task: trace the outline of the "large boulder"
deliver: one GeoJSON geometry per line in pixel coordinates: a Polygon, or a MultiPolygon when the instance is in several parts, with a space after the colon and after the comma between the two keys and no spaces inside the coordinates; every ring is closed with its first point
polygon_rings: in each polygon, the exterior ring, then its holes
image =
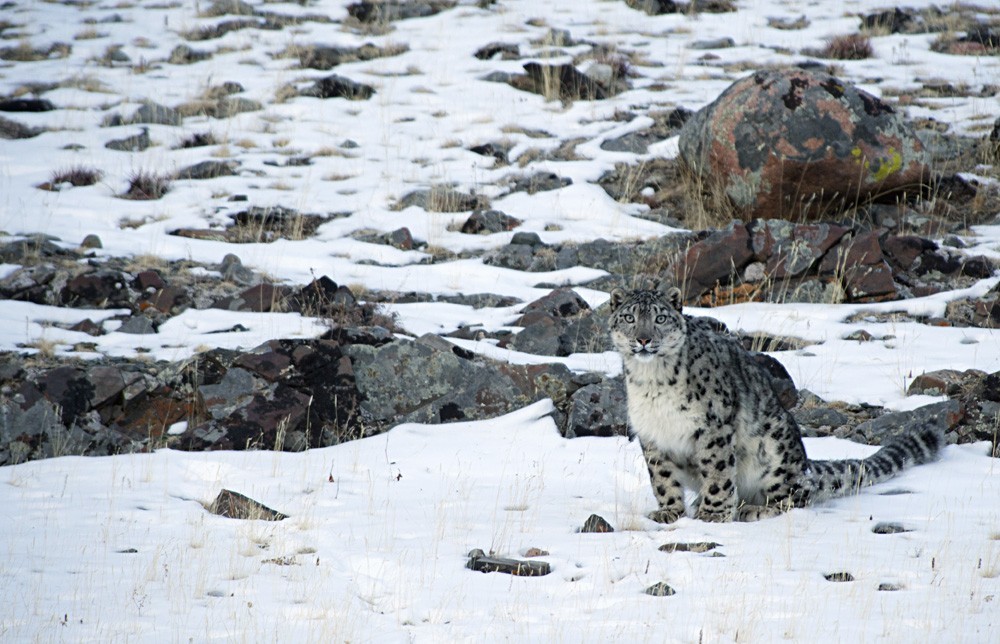
{"type": "Polygon", "coordinates": [[[685,165],[709,184],[719,186],[746,218],[795,218],[821,215],[828,209],[879,199],[895,199],[904,191],[917,192],[929,177],[928,157],[918,137],[895,109],[875,97],[829,74],[797,69],[758,72],[731,85],[715,101],[695,114],[681,130],[679,141],[680,156],[685,165]]]}

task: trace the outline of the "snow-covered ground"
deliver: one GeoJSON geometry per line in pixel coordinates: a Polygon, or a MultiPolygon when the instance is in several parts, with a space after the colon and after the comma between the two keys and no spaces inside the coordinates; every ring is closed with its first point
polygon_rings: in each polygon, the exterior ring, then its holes
{"type": "MultiPolygon", "coordinates": [[[[622,439],[561,439],[542,402],[504,418],[468,424],[398,427],[384,435],[309,453],[179,453],[58,459],[0,468],[0,641],[571,641],[997,641],[1000,636],[1000,467],[982,445],[948,446],[941,460],[860,495],[754,524],[709,525],[688,518],[664,528],[643,517],[655,505],[637,445],[622,439]],[[475,573],[463,568],[473,547],[519,558],[530,548],[544,549],[553,574],[538,579],[475,573]],[[281,523],[247,522],[215,517],[202,508],[224,487],[245,493],[291,516],[281,523]],[[706,554],[659,552],[663,542],[719,542],[706,554]],[[594,512],[617,527],[614,534],[577,534],[576,529],[594,512]],[[642,590],[662,580],[678,591],[672,597],[649,597],[642,590]],[[870,530],[880,521],[900,522],[909,532],[881,535],[870,530]],[[824,574],[850,572],[852,582],[827,582],[824,574]]],[[[426,253],[362,243],[347,236],[356,230],[409,228],[415,238],[450,251],[502,247],[513,233],[473,236],[452,230],[469,215],[392,208],[409,190],[447,184],[483,195],[545,241],[650,238],[673,230],[637,217],[643,207],[615,202],[594,181],[613,166],[676,150],[671,140],[642,155],[602,151],[600,142],[649,125],[650,120],[614,121],[615,111],[701,107],[754,65],[795,62],[827,37],[857,31],[858,15],[893,5],[872,0],[810,3],[742,0],[737,14],[648,16],[614,0],[501,0],[485,10],[468,1],[435,16],[395,22],[387,34],[355,34],[336,23],[306,22],[279,30],[244,29],[213,40],[187,43],[180,34],[227,18],[198,17],[208,1],[59,3],[18,0],[0,10],[7,27],[0,45],[72,43],[68,58],[0,64],[0,96],[32,83],[80,81],[46,94],[61,110],[4,116],[51,130],[28,140],[0,140],[0,240],[43,232],[74,248],[90,233],[102,238],[98,257],[146,256],[217,263],[229,252],[272,277],[302,285],[320,274],[355,287],[441,294],[490,292],[530,301],[550,291],[537,283],[584,284],[602,273],[585,267],[531,274],[485,265],[478,259],[418,265],[426,253]],[[491,40],[517,44],[529,56],[551,27],[642,55],[632,89],[612,99],[564,104],[479,79],[493,71],[520,72],[523,61],[478,60],[471,54],[491,40]],[[109,113],[128,115],[146,99],[174,107],[225,81],[238,81],[265,109],[225,119],[189,116],[181,126],[148,126],[155,146],[133,153],[107,150],[104,142],[137,133],[140,126],[100,127],[109,113]],[[253,206],[287,206],[309,213],[352,213],[324,224],[309,240],[237,245],[170,235],[177,227],[207,228],[248,204],[228,199],[245,194],[253,206]],[[118,199],[136,170],[169,173],[207,158],[240,161],[238,176],[177,181],[159,201],[118,199]],[[275,56],[291,46],[354,45],[407,44],[401,55],[340,65],[331,72],[299,69],[297,59],[275,56]],[[286,84],[301,86],[333,73],[373,85],[377,93],[369,101],[275,99],[286,84]],[[556,191],[504,196],[500,184],[509,176],[546,169],[574,182],[556,191]],[[98,184],[53,192],[37,189],[53,172],[80,165],[105,172],[98,184]],[[467,148],[498,140],[510,141],[512,165],[500,168],[467,148]],[[577,160],[516,163],[578,137],[577,160]],[[736,40],[708,65],[689,44],[722,36],[736,40]],[[162,63],[179,43],[214,55],[189,66],[162,63]],[[113,43],[147,71],[97,62],[113,43]],[[187,137],[210,131],[221,143],[207,148],[172,149],[187,137]],[[794,32],[770,28],[766,19],[805,16],[812,24],[794,32]],[[299,154],[314,158],[310,166],[283,165],[299,154]]],[[[938,368],[1000,370],[1000,335],[996,331],[843,320],[863,310],[939,315],[958,292],[902,302],[844,306],[751,304],[704,310],[735,328],[793,335],[816,344],[777,355],[798,384],[826,398],[909,408],[935,400],[904,396],[912,376],[938,368]],[[864,344],[842,338],[860,328],[878,339],[864,344]]],[[[164,324],[155,338],[112,332],[94,339],[48,325],[115,314],[1,302],[0,349],[11,350],[47,339],[63,354],[84,338],[109,355],[180,359],[205,346],[250,347],[272,337],[315,337],[324,326],[293,314],[239,314],[247,333],[210,334],[235,322],[226,311],[189,311],[164,324]]],[[[974,88],[1000,83],[1000,58],[935,54],[927,34],[876,36],[874,59],[840,62],[844,77],[877,94],[898,94],[935,78],[974,88]]],[[[402,326],[414,335],[479,323],[492,330],[513,322],[518,311],[431,303],[394,305],[402,326]]],[[[983,135],[1000,113],[998,99],[971,95],[925,100],[906,108],[911,118],[933,117],[960,133],[983,135]]],[[[265,11],[345,17],[345,0],[252,4],[265,11]]],[[[809,439],[806,445],[814,459],[864,455],[873,449],[833,439],[809,439]]],[[[1000,226],[982,226],[968,251],[1000,258],[1000,226]]],[[[572,369],[614,372],[621,366],[608,354],[566,358],[572,369]]],[[[465,348],[516,361],[539,359],[468,341],[465,348]]],[[[588,47],[570,47],[548,62],[565,62],[588,47]]],[[[597,305],[607,296],[581,286],[581,296],[597,305]]],[[[969,289],[979,295],[998,283],[994,277],[969,289]]]]}
{"type": "MultiPolygon", "coordinates": [[[[405,425],[373,438],[304,453],[250,452],[188,454],[166,450],[150,455],[95,458],[66,457],[1,469],[4,550],[0,554],[1,631],[5,641],[179,641],[315,642],[480,641],[597,642],[800,641],[996,642],[1000,565],[1000,466],[977,446],[950,446],[940,462],[911,470],[881,489],[754,524],[706,524],[689,518],[663,529],[643,517],[654,503],[638,446],[623,439],[561,439],[543,401],[507,417],[485,422],[436,426],[405,425]],[[473,572],[464,567],[473,548],[520,558],[530,547],[544,550],[553,573],[535,578],[473,572]],[[210,502],[222,486],[241,491],[290,516],[282,522],[238,521],[208,514],[198,501],[210,502]],[[707,553],[660,552],[664,543],[707,541],[721,544],[707,553]],[[603,516],[618,529],[610,534],[575,533],[592,512],[603,516]],[[678,591],[671,597],[650,597],[642,590],[662,580],[678,591]],[[912,531],[877,535],[871,528],[887,520],[912,531]],[[852,582],[828,582],[823,575],[847,572],[852,582]],[[899,584],[898,591],[878,590],[880,584],[899,584]]],[[[826,457],[866,456],[873,448],[830,439],[809,439],[808,451],[826,457]]]]}

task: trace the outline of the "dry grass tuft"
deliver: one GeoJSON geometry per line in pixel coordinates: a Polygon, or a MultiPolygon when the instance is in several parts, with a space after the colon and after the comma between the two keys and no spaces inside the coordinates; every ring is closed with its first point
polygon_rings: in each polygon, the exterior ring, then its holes
{"type": "Polygon", "coordinates": [[[49,181],[38,186],[40,189],[58,191],[63,184],[69,184],[75,187],[89,186],[95,184],[102,179],[103,173],[99,170],[82,166],[76,166],[63,170],[54,171],[49,181]]]}
{"type": "Polygon", "coordinates": [[[830,38],[823,49],[817,54],[824,58],[842,60],[861,60],[871,58],[874,54],[869,35],[859,34],[849,34],[830,38]]]}
{"type": "Polygon", "coordinates": [[[133,200],[154,200],[162,198],[169,190],[171,181],[169,176],[140,170],[132,174],[129,178],[129,188],[121,195],[121,198],[133,200]]]}

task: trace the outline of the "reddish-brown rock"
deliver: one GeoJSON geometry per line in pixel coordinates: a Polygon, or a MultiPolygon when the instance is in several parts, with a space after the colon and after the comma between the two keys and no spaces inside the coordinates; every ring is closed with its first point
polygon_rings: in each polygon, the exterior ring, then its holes
{"type": "Polygon", "coordinates": [[[692,245],[685,254],[673,267],[675,283],[682,286],[686,299],[694,298],[711,289],[721,282],[727,284],[734,272],[738,273],[753,257],[748,230],[744,224],[734,221],[727,227],[692,245]]]}
{"type": "Polygon", "coordinates": [[[681,130],[679,143],[681,160],[705,180],[719,185],[746,218],[795,218],[820,215],[829,207],[886,198],[921,189],[929,175],[928,156],[914,132],[893,107],[829,74],[794,69],[758,72],[731,85],[711,104],[694,115],[681,130]]]}

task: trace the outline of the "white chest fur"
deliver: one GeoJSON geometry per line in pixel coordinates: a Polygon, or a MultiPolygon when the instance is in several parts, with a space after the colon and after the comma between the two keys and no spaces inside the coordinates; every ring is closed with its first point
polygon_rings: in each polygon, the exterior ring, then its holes
{"type": "Polygon", "coordinates": [[[670,455],[675,462],[686,462],[694,452],[694,432],[703,422],[703,410],[696,409],[688,403],[687,394],[683,386],[687,376],[686,370],[682,368],[675,372],[674,366],[661,357],[644,360],[626,357],[626,377],[629,417],[634,432],[645,442],[653,444],[670,455]]]}

